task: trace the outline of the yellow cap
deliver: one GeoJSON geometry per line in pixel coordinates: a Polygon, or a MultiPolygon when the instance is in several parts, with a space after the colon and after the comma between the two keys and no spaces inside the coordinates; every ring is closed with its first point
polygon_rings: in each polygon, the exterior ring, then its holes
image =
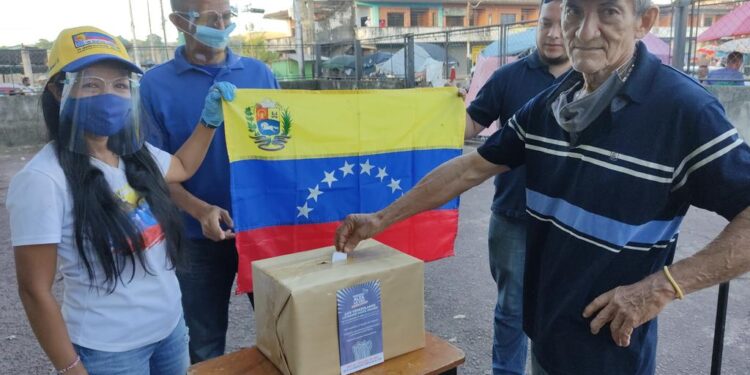
{"type": "Polygon", "coordinates": [[[61,71],[66,72],[74,72],[79,71],[92,64],[100,61],[111,60],[121,62],[134,72],[142,73],[141,69],[130,61],[130,57],[121,41],[117,38],[97,28],[89,26],[82,26],[61,31],[54,43],[50,52],[48,62],[48,77],[52,77],[61,71]]]}

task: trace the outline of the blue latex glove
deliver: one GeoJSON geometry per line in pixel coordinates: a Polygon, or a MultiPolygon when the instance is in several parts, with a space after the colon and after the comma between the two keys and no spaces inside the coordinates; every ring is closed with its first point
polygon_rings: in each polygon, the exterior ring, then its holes
{"type": "Polygon", "coordinates": [[[210,88],[205,100],[204,107],[201,114],[201,121],[210,128],[218,128],[224,121],[223,113],[221,103],[222,98],[227,101],[234,101],[236,86],[228,82],[222,81],[213,84],[210,88]]]}

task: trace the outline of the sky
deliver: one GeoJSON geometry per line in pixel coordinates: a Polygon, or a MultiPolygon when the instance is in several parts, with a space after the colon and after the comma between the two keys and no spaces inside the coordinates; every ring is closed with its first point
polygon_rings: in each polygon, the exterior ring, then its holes
{"type": "MultiPolygon", "coordinates": [[[[121,35],[128,39],[132,38],[128,5],[128,0],[2,0],[0,7],[4,18],[0,24],[0,46],[13,46],[21,43],[31,45],[42,39],[53,41],[61,30],[66,28],[85,25],[95,26],[115,35],[121,35]]],[[[144,39],[149,33],[147,2],[151,10],[151,24],[153,33],[162,36],[161,13],[159,9],[159,0],[131,0],[137,38],[144,39]]],[[[249,24],[254,24],[255,30],[274,31],[287,31],[284,21],[264,20],[261,14],[241,13],[235,20],[238,26],[236,33],[247,30],[249,24]]],[[[231,4],[241,9],[248,5],[257,8],[265,9],[266,13],[291,8],[291,0],[230,0],[231,4]]],[[[167,38],[171,43],[177,40],[177,31],[167,18],[166,22],[167,38]]],[[[165,18],[171,12],[168,0],[163,0],[165,18]]]]}
{"type": "MultiPolygon", "coordinates": [[[[84,25],[96,26],[114,35],[119,35],[132,40],[128,4],[128,0],[2,0],[0,7],[3,17],[0,27],[0,46],[14,46],[20,44],[32,45],[40,39],[54,40],[61,29],[84,25]]],[[[151,9],[151,25],[154,33],[161,36],[161,13],[159,9],[159,0],[132,0],[137,39],[144,39],[149,33],[147,3],[151,9]]],[[[261,14],[242,13],[234,20],[238,25],[236,33],[247,31],[251,22],[257,31],[272,31],[287,32],[287,25],[284,21],[264,20],[261,14]]],[[[263,9],[268,13],[291,8],[291,0],[230,0],[231,4],[241,9],[248,5],[263,9]]],[[[167,19],[166,27],[168,40],[172,42],[176,41],[177,31],[167,19]]],[[[166,17],[170,11],[169,0],[162,0],[166,17]]],[[[656,0],[655,3],[667,3],[671,0],[656,0]]]]}

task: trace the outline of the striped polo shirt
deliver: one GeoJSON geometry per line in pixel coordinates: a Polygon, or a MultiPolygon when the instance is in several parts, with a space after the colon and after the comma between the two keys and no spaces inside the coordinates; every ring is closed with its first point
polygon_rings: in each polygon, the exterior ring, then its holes
{"type": "Polygon", "coordinates": [[[527,166],[527,211],[529,215],[524,298],[524,329],[534,343],[534,352],[541,365],[551,374],[654,374],[657,336],[656,318],[634,330],[629,348],[616,347],[607,324],[597,335],[590,334],[589,320],[582,317],[583,309],[599,295],[619,286],[635,283],[672,262],[681,221],[691,205],[713,211],[730,220],[750,204],[750,150],[729,122],[719,101],[692,79],[661,63],[639,41],[637,45],[635,66],[629,78],[608,109],[580,134],[576,146],[571,145],[569,134],[558,125],[550,110],[550,104],[559,94],[582,80],[580,73],[571,72],[559,83],[541,93],[515,114],[504,128],[477,150],[489,162],[516,167],[527,166]]]}

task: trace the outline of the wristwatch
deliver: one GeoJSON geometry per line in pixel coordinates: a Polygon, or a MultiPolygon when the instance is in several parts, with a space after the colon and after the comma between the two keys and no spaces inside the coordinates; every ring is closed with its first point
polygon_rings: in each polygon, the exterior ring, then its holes
{"type": "Polygon", "coordinates": [[[217,129],[220,125],[221,124],[217,125],[210,124],[202,118],[200,120],[200,124],[201,124],[205,127],[211,129],[217,129]]]}

